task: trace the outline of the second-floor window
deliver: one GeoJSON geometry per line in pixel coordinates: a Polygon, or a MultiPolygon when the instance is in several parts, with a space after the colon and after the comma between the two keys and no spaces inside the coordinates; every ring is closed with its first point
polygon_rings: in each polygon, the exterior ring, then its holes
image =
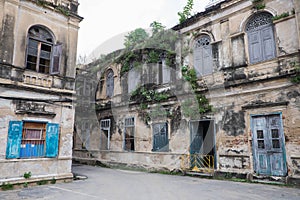
{"type": "Polygon", "coordinates": [[[248,22],[246,26],[246,31],[248,38],[249,59],[251,64],[268,60],[272,59],[276,57],[276,52],[274,36],[274,27],[272,21],[272,16],[271,14],[266,12],[261,12],[263,13],[256,14],[251,17],[248,22]]]}
{"type": "Polygon", "coordinates": [[[58,74],[59,72],[60,59],[62,52],[62,44],[55,44],[54,37],[52,33],[45,28],[40,26],[34,26],[29,29],[28,34],[27,46],[26,59],[26,68],[40,73],[51,74],[58,74]]]}
{"type": "Polygon", "coordinates": [[[106,82],[106,96],[109,98],[113,97],[114,91],[114,74],[113,69],[112,71],[111,69],[107,71],[106,82]]]}
{"type": "Polygon", "coordinates": [[[170,82],[171,80],[171,71],[170,67],[166,65],[166,59],[164,58],[163,57],[159,63],[157,77],[157,84],[165,84],[170,82]]]}
{"type": "Polygon", "coordinates": [[[205,75],[211,74],[213,71],[213,66],[212,51],[211,40],[209,36],[207,35],[202,35],[196,39],[194,46],[194,67],[196,71],[198,77],[205,75]]]}

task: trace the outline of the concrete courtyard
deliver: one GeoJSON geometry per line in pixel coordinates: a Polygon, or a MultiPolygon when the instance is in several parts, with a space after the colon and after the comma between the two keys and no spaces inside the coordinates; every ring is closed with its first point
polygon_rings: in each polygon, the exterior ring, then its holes
{"type": "Polygon", "coordinates": [[[84,175],[89,179],[75,181],[71,183],[60,183],[26,188],[8,191],[0,191],[0,200],[34,199],[77,200],[97,199],[100,200],[152,200],[156,199],[171,200],[190,200],[197,199],[205,200],[228,199],[232,200],[237,199],[250,199],[261,200],[269,199],[300,200],[300,190],[296,188],[292,188],[280,186],[244,183],[228,181],[213,180],[184,176],[177,176],[158,174],[130,171],[111,169],[82,165],[76,165],[72,168],[74,173],[84,175]]]}

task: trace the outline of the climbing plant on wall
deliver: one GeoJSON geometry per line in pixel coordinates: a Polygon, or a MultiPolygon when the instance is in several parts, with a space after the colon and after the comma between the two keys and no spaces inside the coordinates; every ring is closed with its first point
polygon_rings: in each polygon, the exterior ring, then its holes
{"type": "Polygon", "coordinates": [[[198,93],[197,90],[199,86],[197,82],[198,79],[196,73],[195,69],[191,69],[187,66],[182,66],[181,69],[182,75],[185,80],[189,82],[192,89],[193,90],[196,104],[190,99],[185,100],[182,105],[183,114],[188,117],[196,117],[200,114],[203,114],[212,111],[212,106],[210,105],[208,100],[205,95],[201,94],[198,93]]]}

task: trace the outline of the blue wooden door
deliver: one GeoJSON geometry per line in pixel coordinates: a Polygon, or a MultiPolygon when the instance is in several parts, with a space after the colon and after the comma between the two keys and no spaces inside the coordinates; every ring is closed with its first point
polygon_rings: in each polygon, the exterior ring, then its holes
{"type": "Polygon", "coordinates": [[[57,157],[58,153],[58,149],[59,133],[59,124],[49,123],[47,124],[46,133],[46,157],[57,157]]]}
{"type": "Polygon", "coordinates": [[[285,161],[286,161],[285,155],[284,140],[284,136],[281,121],[280,115],[271,115],[267,116],[262,116],[252,117],[252,130],[253,136],[254,166],[256,173],[264,175],[285,176],[287,172],[286,165],[285,161]]]}
{"type": "Polygon", "coordinates": [[[6,158],[8,159],[19,158],[20,154],[20,149],[22,137],[22,128],[23,122],[21,121],[10,121],[9,124],[8,136],[7,143],[6,158]]]}
{"type": "Polygon", "coordinates": [[[153,127],[153,151],[168,151],[169,147],[168,132],[168,128],[167,123],[160,123],[158,124],[154,124],[153,127]]]}

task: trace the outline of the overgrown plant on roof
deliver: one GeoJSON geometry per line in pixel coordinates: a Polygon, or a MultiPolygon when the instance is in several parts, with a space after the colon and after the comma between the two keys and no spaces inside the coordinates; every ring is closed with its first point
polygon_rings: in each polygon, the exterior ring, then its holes
{"type": "Polygon", "coordinates": [[[138,28],[133,31],[132,31],[125,36],[125,40],[124,44],[127,50],[128,49],[132,49],[137,46],[144,42],[145,40],[149,38],[149,34],[147,33],[145,29],[141,28],[138,28]]]}
{"type": "Polygon", "coordinates": [[[289,16],[289,12],[285,12],[279,15],[276,15],[273,17],[272,18],[273,21],[281,19],[289,16]]]}
{"type": "Polygon", "coordinates": [[[149,36],[144,29],[137,29],[131,32],[125,37],[125,41],[124,45],[126,47],[121,56],[116,59],[117,63],[121,64],[121,77],[132,68],[136,67],[141,66],[142,63],[158,63],[163,56],[166,60],[167,66],[172,66],[175,61],[175,45],[179,37],[178,33],[171,30],[165,30],[165,26],[164,26],[159,22],[155,21],[150,24],[150,26],[152,29],[152,34],[153,35],[149,36]],[[147,55],[144,57],[142,56],[147,55]]]}
{"type": "Polygon", "coordinates": [[[187,0],[187,4],[184,7],[182,12],[178,12],[179,19],[179,23],[183,23],[185,21],[191,16],[191,12],[193,8],[194,4],[194,1],[192,0],[187,0]]]}

